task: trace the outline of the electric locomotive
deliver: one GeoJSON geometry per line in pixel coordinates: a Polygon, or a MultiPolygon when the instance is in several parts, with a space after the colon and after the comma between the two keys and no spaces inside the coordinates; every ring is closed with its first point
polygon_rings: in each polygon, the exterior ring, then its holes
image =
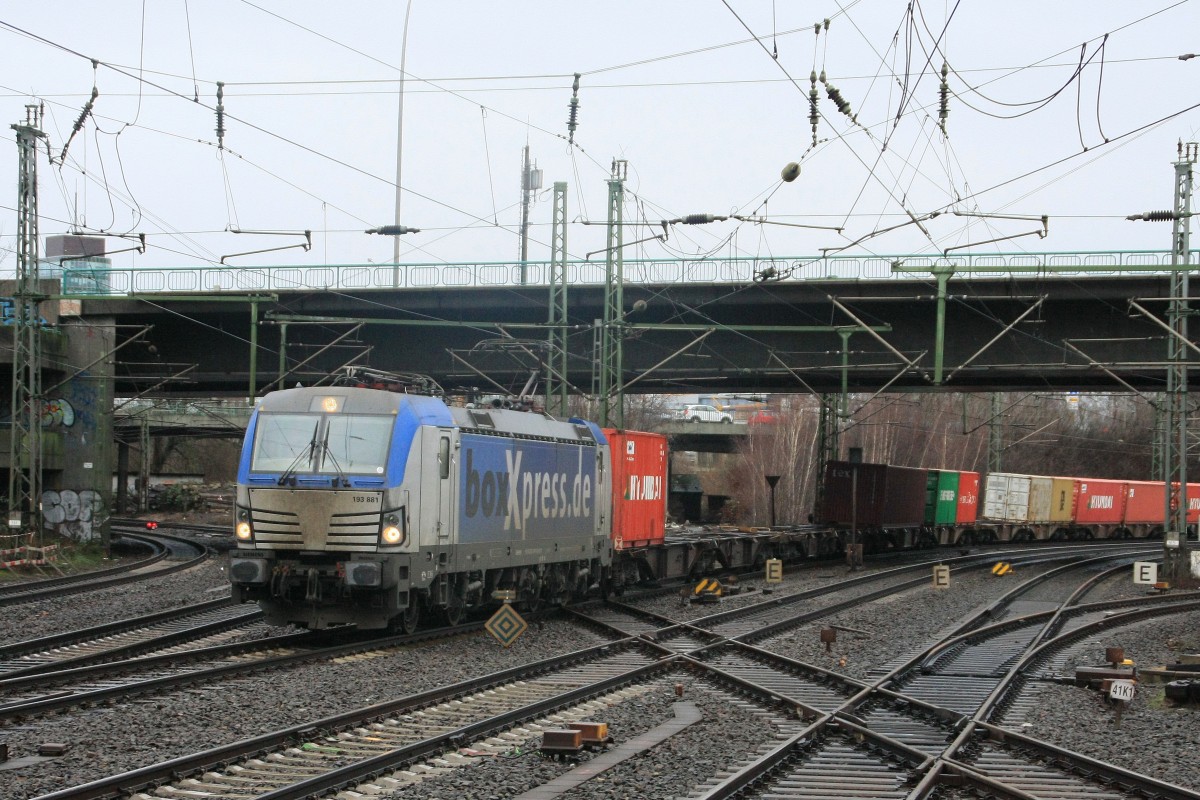
{"type": "Polygon", "coordinates": [[[612,566],[610,456],[605,433],[593,423],[580,420],[558,421],[543,414],[502,409],[453,407],[436,397],[352,386],[293,388],[268,394],[260,401],[249,422],[240,460],[234,517],[236,548],[230,555],[230,576],[235,600],[259,602],[268,622],[320,629],[353,623],[360,629],[414,630],[424,614],[455,624],[467,613],[509,598],[528,609],[598,590],[612,566]]]}

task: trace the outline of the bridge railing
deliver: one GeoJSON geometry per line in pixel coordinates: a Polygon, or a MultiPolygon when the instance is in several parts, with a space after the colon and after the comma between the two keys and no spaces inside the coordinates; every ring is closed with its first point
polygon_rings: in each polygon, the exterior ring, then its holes
{"type": "MultiPolygon", "coordinates": [[[[716,284],[748,283],[768,275],[785,282],[832,280],[884,281],[918,277],[925,271],[948,267],[969,272],[974,277],[1004,277],[1015,269],[1024,272],[1044,270],[1057,275],[1120,275],[1164,271],[1172,264],[1170,251],[1116,251],[971,254],[950,255],[801,256],[766,259],[754,257],[624,260],[625,284],[711,283],[716,284]],[[897,264],[903,267],[902,273],[892,269],[897,264]]],[[[397,265],[357,264],[258,266],[254,267],[210,266],[171,268],[62,267],[63,293],[81,298],[150,293],[270,292],[295,290],[438,289],[461,287],[521,287],[522,264],[515,262],[472,262],[468,263],[409,263],[397,265]]],[[[603,262],[573,261],[567,263],[568,285],[599,285],[605,283],[605,266],[603,262]]],[[[526,261],[524,285],[543,286],[548,282],[549,261],[526,261]]],[[[1192,250],[1189,263],[1199,262],[1200,250],[1192,250]]]]}

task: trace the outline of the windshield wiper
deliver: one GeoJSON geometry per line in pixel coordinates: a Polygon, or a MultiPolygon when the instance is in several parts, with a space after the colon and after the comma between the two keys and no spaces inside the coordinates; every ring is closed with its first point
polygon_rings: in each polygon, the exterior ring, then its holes
{"type": "Polygon", "coordinates": [[[326,457],[337,471],[337,475],[333,480],[333,487],[343,486],[347,488],[351,485],[347,476],[337,460],[329,446],[328,441],[330,433],[329,427],[327,427],[324,441],[322,443],[323,456],[320,466],[323,466],[323,462],[326,457]]]}
{"type": "Polygon", "coordinates": [[[289,479],[293,480],[291,485],[295,486],[294,475],[300,465],[306,458],[310,458],[317,446],[317,436],[319,425],[319,420],[314,426],[311,440],[281,475],[277,481],[277,485],[282,486],[286,485],[289,479]]]}

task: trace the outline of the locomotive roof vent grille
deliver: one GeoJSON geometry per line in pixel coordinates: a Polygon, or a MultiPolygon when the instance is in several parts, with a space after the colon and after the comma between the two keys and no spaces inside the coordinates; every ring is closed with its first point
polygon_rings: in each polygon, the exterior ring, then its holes
{"type": "Polygon", "coordinates": [[[495,429],[495,424],[489,412],[472,409],[468,411],[470,417],[477,427],[495,429]]]}

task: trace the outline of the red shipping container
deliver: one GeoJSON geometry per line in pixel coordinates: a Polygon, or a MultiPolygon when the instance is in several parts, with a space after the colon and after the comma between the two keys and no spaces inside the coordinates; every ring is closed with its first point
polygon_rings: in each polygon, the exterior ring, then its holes
{"type": "Polygon", "coordinates": [[[613,528],[612,533],[614,548],[619,550],[660,544],[664,539],[667,497],[668,448],[666,436],[660,434],[612,429],[603,429],[609,444],[612,463],[613,528]]]}
{"type": "Polygon", "coordinates": [[[978,513],[978,500],[980,480],[980,474],[976,472],[961,471],[959,475],[956,522],[959,525],[972,525],[976,522],[978,513]]]}
{"type": "Polygon", "coordinates": [[[1161,482],[1143,481],[1128,481],[1127,486],[1127,495],[1124,519],[1125,525],[1144,524],[1162,524],[1166,507],[1165,484],[1161,482]]]}
{"type": "Polygon", "coordinates": [[[1126,498],[1126,483],[1122,481],[1095,479],[1075,479],[1075,510],[1074,521],[1078,524],[1119,524],[1123,521],[1126,498]]]}
{"type": "MultiPolygon", "coordinates": [[[[1200,523],[1200,484],[1188,482],[1186,492],[1187,511],[1186,518],[1186,523],[1191,525],[1200,523]]],[[[1164,501],[1164,511],[1160,513],[1160,519],[1165,510],[1165,499],[1164,501]]]]}
{"type": "Polygon", "coordinates": [[[1191,483],[1187,483],[1186,495],[1187,505],[1188,509],[1186,519],[1187,524],[1200,524],[1200,483],[1191,483]]]}

